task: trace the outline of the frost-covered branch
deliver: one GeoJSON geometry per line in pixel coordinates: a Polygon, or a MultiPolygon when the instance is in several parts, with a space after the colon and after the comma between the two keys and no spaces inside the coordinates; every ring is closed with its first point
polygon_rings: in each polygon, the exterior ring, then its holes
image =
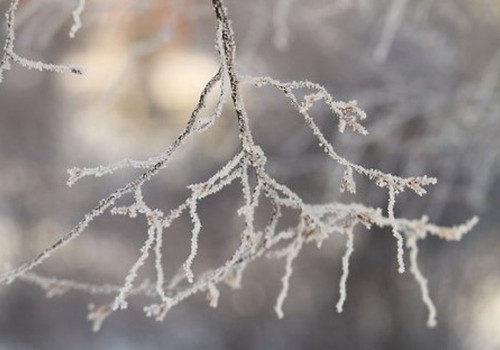
{"type": "MultiPolygon", "coordinates": [[[[163,153],[145,160],[126,159],[112,164],[89,168],[74,168],[69,170],[68,185],[73,185],[83,177],[111,175],[123,168],[145,169],[143,174],[101,200],[95,208],[86,214],[74,228],[31,260],[1,275],[0,283],[10,283],[17,279],[39,285],[51,296],[73,290],[113,296],[107,305],[90,307],[88,317],[93,323],[93,329],[98,331],[104,319],[116,310],[128,308],[128,297],[135,294],[146,295],[152,299],[151,304],[144,308],[146,315],[162,321],[170,309],[196,293],[205,292],[211,306],[215,307],[221,292],[220,285],[223,281],[234,288],[239,287],[244,271],[251,262],[259,258],[285,259],[285,269],[275,307],[278,317],[283,317],[286,298],[291,287],[293,264],[306,244],[313,242],[320,248],[323,241],[336,233],[346,237],[345,253],[341,261],[342,275],[339,282],[339,298],[335,309],[342,311],[346,300],[350,258],[354,250],[354,229],[360,224],[368,229],[374,226],[390,229],[396,240],[398,269],[401,274],[405,269],[405,243],[410,252],[410,271],[420,286],[423,300],[429,311],[429,326],[435,325],[435,308],[431,300],[427,282],[417,265],[417,241],[430,234],[446,240],[458,240],[476,224],[476,218],[456,227],[444,228],[429,224],[425,217],[420,220],[408,220],[395,217],[396,196],[409,189],[420,196],[426,193],[426,186],[436,183],[435,178],[425,176],[401,177],[357,164],[339,154],[320,128],[311,111],[316,104],[324,102],[337,122],[339,132],[351,131],[362,136],[369,133],[362,123],[366,118],[365,112],[353,101],[348,102],[338,101],[321,85],[307,81],[281,82],[269,77],[242,77],[237,70],[235,37],[228,12],[222,0],[212,0],[216,21],[216,47],[220,60],[220,68],[207,83],[185,127],[173,142],[163,153]],[[270,87],[282,93],[309,129],[314,139],[334,164],[345,173],[338,186],[341,192],[356,193],[356,176],[366,177],[379,187],[387,191],[388,199],[386,214],[379,208],[372,208],[359,204],[343,204],[336,202],[324,205],[308,204],[292,189],[272,177],[268,171],[266,154],[253,138],[249,114],[246,109],[242,92],[243,83],[255,88],[270,87]],[[124,277],[122,286],[98,285],[38,276],[31,271],[61,248],[79,236],[93,220],[106,213],[134,218],[141,216],[146,220],[145,237],[136,259],[124,277]],[[173,156],[194,136],[209,130],[221,118],[226,96],[230,96],[231,106],[237,121],[240,144],[226,164],[205,181],[187,186],[187,197],[170,212],[151,207],[143,196],[143,186],[161,171],[165,171],[173,156]],[[193,268],[196,262],[200,236],[204,234],[198,203],[203,199],[219,192],[233,183],[239,183],[243,205],[236,211],[244,221],[238,247],[228,260],[215,269],[199,273],[193,268]],[[186,212],[192,223],[190,249],[178,273],[168,280],[163,268],[163,247],[169,242],[163,237],[174,221],[186,212]],[[256,229],[255,214],[261,203],[265,198],[272,206],[267,226],[261,230],[256,229]],[[300,221],[296,226],[278,230],[281,214],[286,209],[297,210],[300,221]],[[153,261],[155,273],[152,282],[136,285],[141,269],[149,260],[153,261]],[[207,97],[219,86],[215,109],[204,119],[207,97]],[[118,207],[116,201],[131,193],[132,202],[118,207]]],[[[81,1],[74,13],[76,27],[85,2],[81,1]]],[[[10,11],[13,44],[13,14],[18,2],[13,0],[10,11]]],[[[13,51],[13,45],[7,46],[5,52],[13,51]]]]}
{"type": "Polygon", "coordinates": [[[6,21],[6,35],[2,58],[0,62],[0,84],[3,80],[3,72],[11,69],[12,62],[16,63],[27,69],[32,69],[40,71],[48,71],[60,73],[65,73],[84,74],[80,67],[68,65],[59,65],[41,62],[28,59],[16,53],[14,48],[15,38],[15,14],[19,4],[19,0],[12,0],[8,9],[5,15],[6,21]]]}

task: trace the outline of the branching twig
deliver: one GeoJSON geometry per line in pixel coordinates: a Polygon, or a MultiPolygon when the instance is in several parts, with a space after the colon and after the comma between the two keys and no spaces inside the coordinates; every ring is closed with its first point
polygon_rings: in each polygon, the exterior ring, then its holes
{"type": "MultiPolygon", "coordinates": [[[[313,242],[320,246],[324,240],[338,233],[347,235],[346,250],[342,260],[342,274],[339,284],[340,295],[336,308],[341,313],[347,296],[346,289],[350,257],[354,249],[353,231],[357,223],[369,228],[373,225],[390,228],[397,242],[397,259],[400,272],[404,272],[404,238],[410,251],[410,269],[420,286],[423,300],[429,311],[429,326],[435,325],[435,308],[430,298],[426,280],[417,266],[417,241],[430,234],[446,240],[458,240],[476,224],[475,218],[460,226],[444,228],[427,223],[427,218],[414,221],[397,218],[395,214],[396,195],[409,189],[420,195],[426,194],[426,186],[436,183],[436,179],[424,176],[406,178],[364,167],[341,156],[320,129],[310,111],[315,104],[324,102],[338,122],[339,133],[349,129],[364,136],[368,132],[362,123],[366,116],[355,101],[348,102],[336,101],[323,86],[307,81],[281,82],[268,77],[240,77],[237,70],[234,34],[227,10],[222,0],[212,0],[217,23],[216,46],[221,61],[219,70],[205,86],[187,124],[167,150],[161,154],[143,161],[127,159],[105,166],[90,168],[74,168],[69,171],[68,185],[72,185],[85,176],[103,176],[128,167],[146,169],[144,173],[102,200],[69,232],[30,261],[0,276],[0,284],[18,279],[39,285],[51,296],[74,290],[97,294],[110,294],[115,297],[109,304],[90,308],[88,319],[93,322],[93,329],[98,330],[105,318],[118,308],[126,308],[128,295],[141,294],[161,300],[144,308],[145,314],[161,321],[171,308],[197,292],[207,292],[210,304],[215,307],[220,294],[218,284],[224,282],[236,288],[248,264],[260,257],[285,258],[285,272],[281,280],[282,288],[277,298],[275,310],[280,318],[284,316],[283,305],[289,291],[294,262],[305,244],[313,242]],[[339,186],[341,191],[356,193],[355,175],[365,176],[388,193],[387,215],[383,215],[381,210],[354,204],[347,205],[335,202],[325,205],[308,205],[292,189],[274,179],[266,170],[267,159],[265,153],[254,140],[242,93],[244,82],[258,88],[269,86],[282,93],[301,117],[322,149],[345,173],[339,186]],[[141,214],[147,221],[146,237],[136,261],[130,268],[121,287],[107,285],[99,286],[66,280],[53,279],[36,275],[31,271],[56,251],[80,235],[91,222],[108,211],[112,214],[124,215],[133,218],[141,214]],[[195,134],[210,129],[222,113],[225,97],[229,92],[237,120],[240,148],[222,168],[205,181],[187,186],[191,193],[182,203],[168,213],[149,206],[142,194],[142,188],[151,178],[167,167],[174,154],[195,134]],[[202,232],[202,224],[198,210],[199,201],[239,181],[244,204],[238,213],[243,216],[245,226],[241,233],[238,248],[226,262],[213,270],[195,274],[192,269],[198,250],[198,240],[202,232]],[[171,280],[166,280],[162,264],[162,249],[165,240],[163,235],[173,222],[185,211],[190,216],[192,223],[190,250],[181,270],[171,280]],[[272,206],[268,225],[261,231],[256,230],[255,213],[262,198],[266,198],[272,206]],[[134,286],[140,270],[150,256],[154,255],[155,279],[153,283],[134,286]],[[297,209],[301,220],[297,226],[278,231],[282,209],[297,209]],[[218,83],[220,87],[217,105],[207,120],[201,117],[208,96],[218,83]],[[129,193],[133,194],[132,204],[116,207],[115,202],[129,193]],[[306,92],[302,101],[299,97],[300,90],[306,92]],[[255,181],[250,181],[251,174],[255,176],[255,181]]],[[[9,33],[0,71],[5,70],[10,60],[27,63],[13,52],[13,17],[18,1],[13,0],[8,13],[9,33]]],[[[71,34],[76,32],[85,1],[81,1],[74,13],[75,21],[71,34]]]]}

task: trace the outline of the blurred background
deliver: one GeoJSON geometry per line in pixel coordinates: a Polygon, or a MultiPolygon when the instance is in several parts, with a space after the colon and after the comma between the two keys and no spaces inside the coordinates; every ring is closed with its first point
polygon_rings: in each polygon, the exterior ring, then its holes
{"type": "MultiPolygon", "coordinates": [[[[112,314],[97,334],[86,319],[88,303],[109,303],[110,297],[93,297],[75,291],[47,300],[42,289],[19,281],[0,288],[0,349],[357,349],[500,349],[500,179],[500,0],[400,0],[380,1],[358,0],[227,0],[236,35],[239,72],[285,80],[310,80],[324,85],[337,100],[355,100],[367,113],[368,136],[340,134],[326,108],[316,107],[312,113],[340,154],[362,165],[403,176],[428,174],[439,179],[423,199],[413,194],[398,196],[396,215],[415,219],[427,214],[436,225],[457,225],[478,214],[481,223],[458,244],[430,238],[421,243],[420,266],[429,281],[430,293],[438,312],[438,328],[426,328],[427,313],[412,275],[397,273],[394,242],[388,230],[356,230],[346,304],[342,315],[335,312],[344,243],[343,237],[329,239],[319,251],[315,246],[305,248],[295,264],[289,296],[284,305],[285,318],[279,321],[273,310],[284,268],[283,261],[257,261],[246,271],[240,291],[222,287],[219,308],[212,309],[201,294],[174,308],[161,324],[147,318],[141,310],[148,300],[132,297],[129,309],[112,314]]],[[[213,11],[208,1],[182,0],[88,0],[82,16],[83,26],[73,41],[67,36],[78,1],[22,0],[16,16],[16,51],[21,55],[46,62],[79,64],[86,69],[83,76],[42,73],[13,65],[0,85],[0,261],[2,271],[26,261],[68,231],[100,200],[141,173],[127,169],[99,179],[85,178],[71,188],[66,186],[67,168],[103,165],[125,158],[145,159],[165,150],[185,124],[204,84],[218,69],[213,11]]],[[[297,113],[274,91],[247,89],[243,91],[256,140],[268,155],[268,171],[311,203],[360,202],[371,206],[386,207],[386,192],[359,177],[356,196],[340,194],[339,187],[342,170],[326,157],[297,113]]],[[[96,220],[87,231],[36,270],[41,274],[95,283],[122,284],[147,234],[143,221],[106,215],[96,220]]],[[[186,186],[209,177],[236,152],[238,145],[234,115],[228,104],[225,114],[210,131],[192,140],[144,190],[149,205],[168,210],[187,197],[186,186]]],[[[242,203],[240,187],[234,185],[199,203],[203,228],[194,272],[218,266],[230,256],[237,244],[242,223],[235,211],[242,203]]],[[[184,215],[167,231],[165,241],[165,270],[172,277],[189,253],[190,219],[184,215]]],[[[0,10],[4,14],[10,1],[2,0],[0,10]]],[[[145,277],[153,269],[148,264],[141,271],[145,277]]],[[[2,45],[6,36],[2,15],[2,45]]]]}

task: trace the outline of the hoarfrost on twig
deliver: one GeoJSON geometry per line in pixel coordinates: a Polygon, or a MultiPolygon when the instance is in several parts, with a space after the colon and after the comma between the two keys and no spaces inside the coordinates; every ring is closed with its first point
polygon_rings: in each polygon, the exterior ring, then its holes
{"type": "Polygon", "coordinates": [[[76,9],[72,11],[73,23],[72,27],[70,28],[69,35],[70,38],[74,38],[76,34],[76,33],[82,26],[81,18],[80,18],[85,8],[86,0],[79,0],[78,5],[76,9]]]}
{"type": "Polygon", "coordinates": [[[48,71],[60,73],[84,74],[82,68],[76,66],[51,64],[28,59],[17,54],[14,49],[15,37],[15,14],[19,4],[19,0],[11,0],[9,7],[5,15],[7,28],[6,31],[7,35],[3,51],[3,56],[0,62],[0,84],[3,80],[3,72],[11,69],[11,63],[14,62],[28,69],[32,69],[40,71],[48,71]]]}
{"type": "MultiPolygon", "coordinates": [[[[364,136],[369,132],[362,124],[367,114],[353,101],[336,101],[323,86],[309,81],[282,82],[269,77],[239,76],[236,63],[236,47],[232,25],[222,0],[213,0],[212,4],[217,22],[216,48],[220,61],[220,68],[205,86],[185,127],[171,145],[162,153],[145,160],[125,159],[112,164],[88,168],[73,168],[69,170],[68,185],[73,185],[83,177],[111,175],[123,168],[145,169],[144,173],[104,198],[70,231],[31,260],[12,270],[0,275],[0,283],[11,282],[17,279],[40,286],[50,296],[76,291],[114,296],[113,301],[100,307],[90,306],[88,317],[97,331],[104,320],[115,310],[128,307],[127,297],[131,295],[144,295],[157,300],[144,308],[146,315],[162,321],[170,309],[196,293],[206,292],[210,306],[216,307],[220,294],[217,286],[224,282],[233,288],[239,288],[244,271],[251,262],[262,257],[285,259],[285,270],[274,309],[280,319],[284,316],[283,307],[289,291],[294,262],[305,244],[314,243],[319,247],[324,240],[335,234],[346,235],[345,252],[342,258],[342,275],[339,282],[339,298],[335,308],[342,313],[347,295],[347,281],[349,273],[349,261],[353,252],[354,228],[358,223],[369,229],[373,226],[391,229],[397,244],[398,272],[404,272],[404,240],[410,251],[410,271],[420,286],[423,301],[429,310],[428,326],[435,326],[436,311],[429,294],[427,282],[417,265],[417,241],[433,235],[445,240],[458,240],[477,224],[477,217],[455,227],[441,227],[428,223],[425,217],[420,220],[409,220],[397,218],[394,212],[397,194],[409,189],[420,195],[426,194],[426,186],[436,183],[436,178],[422,176],[405,178],[362,166],[340,155],[319,127],[311,111],[315,104],[324,103],[337,122],[338,132],[350,131],[364,136]],[[388,192],[387,215],[379,208],[372,208],[357,204],[345,204],[334,202],[323,205],[306,204],[292,189],[273,178],[266,169],[267,161],[265,153],[254,140],[242,92],[242,84],[249,84],[256,88],[271,88],[283,94],[311,132],[314,139],[332,161],[345,172],[339,190],[356,193],[355,174],[366,177],[388,192]],[[80,235],[91,222],[108,211],[112,214],[134,217],[143,216],[147,223],[146,235],[137,259],[126,275],[122,286],[97,285],[40,276],[31,271],[58,250],[80,235]],[[149,207],[142,193],[142,187],[161,171],[166,169],[174,155],[195,135],[209,130],[222,115],[226,95],[230,97],[237,122],[240,147],[226,163],[207,180],[188,186],[191,193],[175,208],[166,213],[157,208],[149,207]],[[198,210],[199,201],[220,191],[234,182],[240,182],[243,205],[238,212],[243,216],[244,225],[238,246],[230,258],[214,269],[194,274],[191,268],[198,251],[198,241],[202,223],[198,210]],[[165,278],[162,257],[166,230],[185,212],[192,220],[190,252],[180,270],[170,279],[165,278]],[[137,286],[136,281],[141,267],[146,263],[150,255],[154,255],[155,280],[137,286]],[[268,224],[259,231],[254,221],[257,208],[264,199],[272,204],[268,224]],[[300,221],[297,226],[278,230],[282,210],[293,209],[299,213],[300,221]],[[214,110],[205,119],[201,114],[206,108],[206,100],[215,87],[219,86],[218,100],[214,110]],[[114,203],[127,194],[133,194],[132,204],[117,207],[114,203]]],[[[0,67],[0,82],[2,72],[10,67],[11,61],[36,69],[78,73],[77,68],[33,62],[14,54],[14,16],[19,0],[12,0],[7,15],[7,38],[0,67]]],[[[74,35],[80,26],[80,17],[86,2],[81,0],[73,13],[74,23],[69,35],[74,35]]],[[[394,0],[394,4],[404,5],[405,0],[394,0]]],[[[280,1],[283,7],[291,1],[280,1]]]]}
{"type": "Polygon", "coordinates": [[[347,280],[349,273],[349,260],[354,250],[354,238],[353,227],[347,227],[344,231],[346,238],[346,249],[344,254],[342,258],[342,275],[339,284],[339,299],[336,305],[336,309],[339,314],[343,311],[343,307],[347,296],[347,280]]]}

